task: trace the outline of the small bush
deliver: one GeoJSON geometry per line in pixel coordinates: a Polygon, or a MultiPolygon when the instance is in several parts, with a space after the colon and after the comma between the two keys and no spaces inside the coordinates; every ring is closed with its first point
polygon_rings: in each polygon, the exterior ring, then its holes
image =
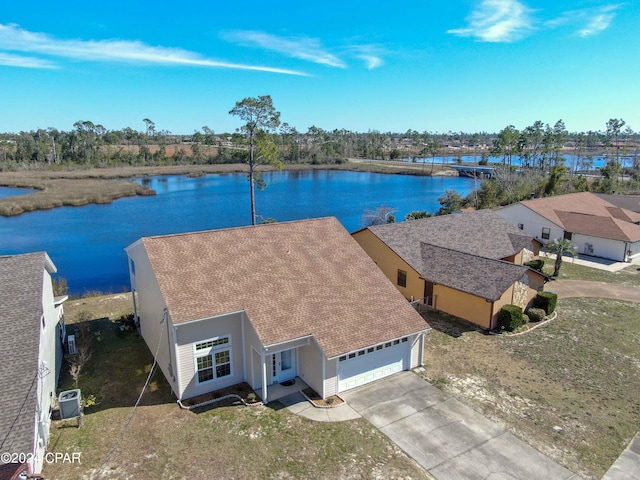
{"type": "Polygon", "coordinates": [[[542,272],[542,270],[544,266],[544,260],[538,259],[527,262],[525,262],[524,265],[529,267],[535,270],[542,272]]]}
{"type": "Polygon", "coordinates": [[[514,305],[505,305],[498,313],[498,319],[501,327],[508,331],[512,331],[520,327],[523,323],[523,311],[521,307],[514,305]]]}
{"type": "Polygon", "coordinates": [[[522,324],[525,325],[530,322],[530,318],[527,314],[523,314],[522,319],[522,324]]]}
{"type": "Polygon", "coordinates": [[[527,312],[527,314],[531,322],[537,322],[541,321],[545,318],[546,314],[545,310],[540,308],[530,308],[527,312]]]}
{"type": "Polygon", "coordinates": [[[535,299],[534,303],[534,307],[543,309],[548,316],[555,311],[557,302],[557,294],[550,292],[544,291],[538,293],[535,299]]]}

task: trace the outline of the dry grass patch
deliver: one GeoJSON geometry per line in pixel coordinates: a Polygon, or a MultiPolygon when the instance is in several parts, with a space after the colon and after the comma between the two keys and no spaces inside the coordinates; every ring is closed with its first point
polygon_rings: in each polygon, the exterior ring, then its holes
{"type": "Polygon", "coordinates": [[[547,325],[521,336],[487,336],[479,332],[467,331],[457,338],[435,330],[428,336],[425,350],[426,378],[447,392],[468,401],[488,416],[505,425],[519,437],[566,467],[586,478],[600,478],[636,433],[640,419],[640,321],[637,304],[612,300],[579,298],[559,300],[558,305],[558,318],[547,325]]]}
{"type": "MultiPolygon", "coordinates": [[[[402,478],[428,479],[428,474],[365,419],[339,423],[314,422],[292,414],[276,401],[266,406],[226,406],[190,411],[179,408],[162,374],[156,373],[112,458],[94,479],[267,478],[402,478]]],[[[93,336],[92,358],[78,380],[83,396],[94,393],[99,404],[86,410],[83,428],[77,429],[74,422],[52,422],[49,450],[53,452],[81,452],[81,464],[53,464],[45,466],[44,474],[47,478],[66,479],[90,478],[104,462],[131,411],[152,364],[152,357],[142,338],[134,332],[120,332],[113,320],[120,317],[127,294],[89,298],[70,302],[66,309],[70,323],[78,311],[90,311],[93,318],[111,316],[88,322],[93,336]]],[[[60,387],[63,391],[73,386],[65,365],[60,387]]]]}

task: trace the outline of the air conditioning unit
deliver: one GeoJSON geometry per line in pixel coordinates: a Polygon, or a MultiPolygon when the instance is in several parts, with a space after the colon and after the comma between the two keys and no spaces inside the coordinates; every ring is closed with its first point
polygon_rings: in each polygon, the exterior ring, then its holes
{"type": "Polygon", "coordinates": [[[69,390],[61,392],[58,399],[60,414],[60,418],[63,419],[76,418],[80,416],[81,412],[81,393],[80,389],[69,390]]]}
{"type": "Polygon", "coordinates": [[[78,353],[75,339],[75,335],[68,335],[67,338],[67,351],[69,355],[75,355],[78,353]]]}

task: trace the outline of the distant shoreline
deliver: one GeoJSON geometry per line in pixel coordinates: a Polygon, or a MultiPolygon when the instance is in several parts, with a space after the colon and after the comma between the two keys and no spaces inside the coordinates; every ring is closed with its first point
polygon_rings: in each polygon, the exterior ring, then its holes
{"type": "MultiPolygon", "coordinates": [[[[0,187],[26,188],[37,190],[36,192],[4,198],[0,199],[0,215],[8,217],[31,211],[44,210],[64,206],[81,206],[91,204],[104,204],[123,197],[152,195],[156,192],[147,187],[124,179],[169,175],[182,175],[199,176],[208,174],[247,173],[249,167],[245,164],[208,164],[206,165],[179,165],[138,167],[124,166],[109,168],[97,168],[82,170],[40,170],[13,172],[0,172],[0,187]]],[[[285,164],[284,170],[292,171],[307,170],[331,170],[358,171],[376,173],[431,176],[431,165],[413,164],[402,165],[385,163],[379,160],[354,159],[340,164],[285,164]]],[[[446,175],[457,176],[456,172],[444,166],[437,164],[433,175],[446,175]]],[[[266,165],[258,168],[262,171],[277,171],[275,167],[266,165]]]]}

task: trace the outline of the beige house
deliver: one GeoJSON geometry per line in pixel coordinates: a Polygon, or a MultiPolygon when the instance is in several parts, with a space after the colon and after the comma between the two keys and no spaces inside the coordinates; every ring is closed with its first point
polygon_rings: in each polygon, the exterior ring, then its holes
{"type": "Polygon", "coordinates": [[[421,365],[423,356],[423,335],[430,327],[393,286],[334,217],[313,220],[144,238],[127,247],[135,313],[139,320],[142,335],[152,353],[157,352],[158,363],[178,399],[182,400],[245,381],[259,392],[266,403],[270,385],[298,377],[325,398],[394,373],[421,365]]]}
{"type": "Polygon", "coordinates": [[[540,244],[492,211],[484,210],[369,227],[353,233],[354,238],[407,299],[426,304],[436,309],[459,317],[487,329],[498,328],[497,314],[504,304],[514,304],[526,308],[539,291],[543,289],[547,277],[522,264],[538,254],[540,244]]]}

